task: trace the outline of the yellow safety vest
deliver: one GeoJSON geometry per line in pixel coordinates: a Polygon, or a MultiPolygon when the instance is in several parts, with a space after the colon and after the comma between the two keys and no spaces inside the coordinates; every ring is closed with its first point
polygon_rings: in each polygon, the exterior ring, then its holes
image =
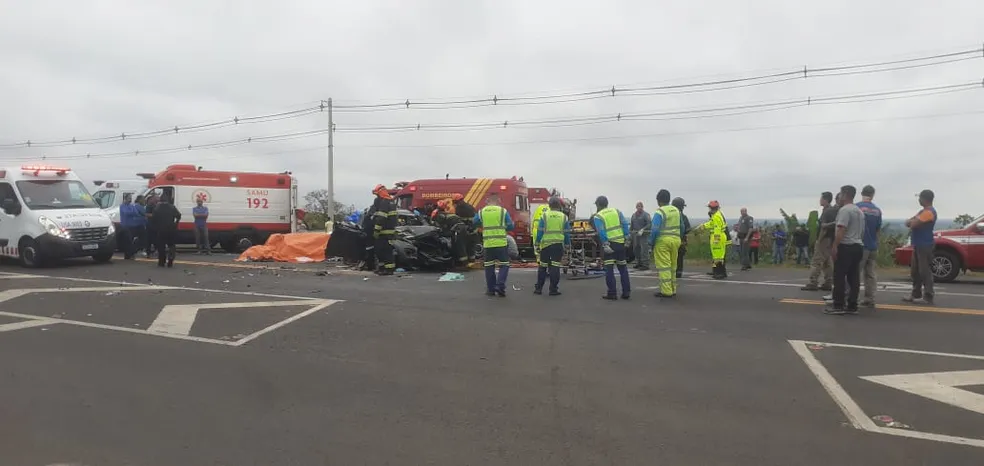
{"type": "Polygon", "coordinates": [[[487,248],[498,247],[506,247],[507,245],[505,218],[506,210],[500,206],[490,205],[483,208],[479,213],[482,224],[482,229],[483,247],[487,248]]]}
{"type": "Polygon", "coordinates": [[[542,238],[539,244],[541,248],[556,244],[563,244],[567,218],[562,212],[551,210],[545,213],[543,217],[545,225],[542,238]]]}
{"type": "Polygon", "coordinates": [[[618,243],[624,243],[625,241],[623,228],[620,217],[620,213],[617,209],[609,207],[601,210],[596,215],[602,219],[609,242],[618,243]]]}
{"type": "Polygon", "coordinates": [[[681,219],[679,210],[674,206],[668,205],[659,208],[657,211],[662,217],[662,224],[661,224],[659,237],[682,236],[681,227],[681,219]]]}

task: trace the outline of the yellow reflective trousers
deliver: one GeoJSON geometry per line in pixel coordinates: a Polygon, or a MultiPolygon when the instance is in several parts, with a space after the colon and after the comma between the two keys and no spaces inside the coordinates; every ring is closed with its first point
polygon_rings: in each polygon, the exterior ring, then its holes
{"type": "Polygon", "coordinates": [[[678,260],[678,253],[681,243],[681,238],[677,235],[667,235],[658,237],[653,248],[653,263],[658,274],[660,285],[660,293],[665,296],[671,296],[677,294],[677,283],[676,272],[678,260]]]}

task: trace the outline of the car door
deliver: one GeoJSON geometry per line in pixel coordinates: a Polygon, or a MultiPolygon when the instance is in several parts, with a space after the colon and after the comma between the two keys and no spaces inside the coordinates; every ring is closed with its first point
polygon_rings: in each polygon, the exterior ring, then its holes
{"type": "MultiPolygon", "coordinates": [[[[18,230],[16,224],[17,221],[16,217],[0,210],[0,249],[4,255],[14,255],[18,240],[18,230]]],[[[6,199],[12,199],[19,203],[19,201],[12,185],[6,182],[0,182],[0,205],[6,199]]]]}

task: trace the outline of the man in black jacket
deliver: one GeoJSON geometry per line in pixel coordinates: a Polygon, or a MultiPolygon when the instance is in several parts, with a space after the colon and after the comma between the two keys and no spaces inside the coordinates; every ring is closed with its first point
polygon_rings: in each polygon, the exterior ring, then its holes
{"type": "Polygon", "coordinates": [[[170,198],[165,193],[160,199],[153,211],[151,218],[151,222],[156,232],[156,245],[158,257],[158,267],[172,267],[175,255],[177,228],[181,215],[177,208],[172,204],[170,198]]]}
{"type": "Polygon", "coordinates": [[[678,250],[677,266],[676,273],[676,278],[682,278],[683,266],[684,259],[687,251],[687,236],[691,229],[691,225],[687,216],[683,212],[686,205],[684,198],[678,197],[673,199],[672,204],[675,207],[679,210],[681,219],[681,244],[678,250]]]}

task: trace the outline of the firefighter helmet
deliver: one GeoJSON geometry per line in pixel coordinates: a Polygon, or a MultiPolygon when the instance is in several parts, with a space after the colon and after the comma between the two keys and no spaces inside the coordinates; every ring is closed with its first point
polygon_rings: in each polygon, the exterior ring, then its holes
{"type": "Polygon", "coordinates": [[[387,190],[384,184],[378,184],[373,188],[372,192],[374,195],[378,195],[381,191],[386,192],[387,190]]]}
{"type": "Polygon", "coordinates": [[[716,200],[711,200],[706,206],[712,209],[719,208],[720,206],[719,202],[716,200]]]}
{"type": "Polygon", "coordinates": [[[461,201],[465,198],[464,197],[463,195],[459,193],[455,193],[452,197],[452,200],[455,201],[461,201]]]}

